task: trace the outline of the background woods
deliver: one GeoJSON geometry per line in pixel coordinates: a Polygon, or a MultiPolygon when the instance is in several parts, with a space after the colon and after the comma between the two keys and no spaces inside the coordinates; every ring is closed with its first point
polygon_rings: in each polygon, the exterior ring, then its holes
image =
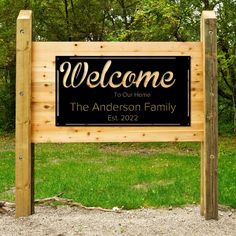
{"type": "Polygon", "coordinates": [[[0,0],[0,130],[14,130],[15,78],[15,39],[16,19],[18,14],[21,9],[32,9],[34,14],[33,40],[38,41],[194,41],[199,40],[200,17],[202,10],[215,10],[218,18],[218,64],[219,100],[220,132],[229,133],[236,133],[236,11],[236,0],[134,0],[44,0],[40,1],[34,0],[0,0]]]}

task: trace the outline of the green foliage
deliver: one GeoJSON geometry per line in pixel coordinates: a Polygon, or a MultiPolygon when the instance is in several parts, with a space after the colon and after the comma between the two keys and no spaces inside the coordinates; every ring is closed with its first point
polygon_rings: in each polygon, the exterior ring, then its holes
{"type": "Polygon", "coordinates": [[[3,199],[14,200],[14,192],[15,172],[15,168],[14,167],[15,163],[14,156],[15,158],[14,146],[14,142],[12,137],[0,137],[0,188],[0,199],[3,199]]]}
{"type": "Polygon", "coordinates": [[[78,1],[36,1],[34,5],[35,31],[35,38],[39,40],[46,40],[50,41],[54,40],[63,41],[70,41],[74,40],[79,41],[89,40],[89,41],[93,40],[98,41],[103,37],[104,25],[103,27],[104,15],[104,11],[106,8],[107,1],[97,1],[93,0],[89,1],[82,0],[78,1]]]}
{"type": "Polygon", "coordinates": [[[195,40],[198,35],[199,30],[197,26],[199,25],[199,18],[200,14],[197,13],[193,14],[194,10],[191,1],[175,1],[163,0],[157,1],[151,0],[147,0],[143,2],[145,3],[139,5],[134,15],[134,19],[131,25],[130,30],[126,32],[130,35],[131,39],[137,41],[178,41],[195,40]]]}
{"type": "Polygon", "coordinates": [[[236,13],[235,13],[236,1],[232,0],[226,1],[226,0],[219,3],[218,14],[218,42],[218,67],[219,95],[221,96],[220,105],[220,110],[223,106],[224,110],[224,113],[220,113],[224,116],[220,116],[220,119],[223,120],[224,124],[227,124],[233,128],[230,129],[231,133],[236,131],[236,19],[236,13]],[[226,113],[228,115],[226,118],[226,113]]]}
{"type": "Polygon", "coordinates": [[[0,2],[0,65],[0,130],[7,131],[14,129],[15,117],[15,62],[16,58],[15,53],[15,39],[16,23],[16,19],[20,9],[24,8],[27,1],[20,1],[4,0],[0,2]]]}
{"type": "Polygon", "coordinates": [[[0,84],[0,113],[0,121],[1,127],[0,125],[0,130],[5,131],[12,131],[14,128],[15,118],[14,120],[15,114],[15,86],[14,81],[7,81],[4,83],[0,84]]]}
{"type": "Polygon", "coordinates": [[[219,135],[225,135],[223,136],[229,135],[229,136],[234,134],[235,133],[234,128],[234,113],[232,108],[232,104],[227,100],[220,96],[219,97],[219,135]]]}
{"type": "Polygon", "coordinates": [[[219,63],[218,70],[219,92],[220,97],[219,108],[221,130],[225,130],[225,124],[231,133],[235,132],[236,128],[236,34],[236,15],[235,8],[236,4],[235,0],[158,0],[65,0],[61,1],[51,0],[45,0],[39,1],[33,0],[2,0],[0,3],[0,94],[0,129],[14,128],[14,99],[15,69],[15,37],[16,19],[20,9],[32,9],[34,13],[33,30],[33,37],[35,41],[144,41],[193,41],[200,40],[200,19],[202,10],[215,10],[218,18],[218,59],[219,63]]]}

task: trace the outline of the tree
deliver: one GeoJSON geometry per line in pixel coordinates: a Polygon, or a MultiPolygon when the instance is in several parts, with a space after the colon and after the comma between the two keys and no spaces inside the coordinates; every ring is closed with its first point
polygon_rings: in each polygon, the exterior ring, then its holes
{"type": "Polygon", "coordinates": [[[106,33],[106,27],[105,23],[110,6],[110,1],[106,0],[97,1],[97,0],[63,0],[59,1],[35,1],[34,7],[35,11],[35,36],[37,40],[43,40],[78,41],[102,41],[106,33]]]}
{"type": "Polygon", "coordinates": [[[235,10],[236,4],[236,0],[193,0],[161,0],[157,1],[153,0],[146,0],[138,3],[135,13],[133,21],[128,30],[125,29],[122,34],[123,38],[130,38],[130,40],[149,41],[193,41],[200,40],[199,35],[201,11],[206,10],[215,10],[218,18],[218,66],[219,96],[219,113],[224,122],[227,123],[232,124],[235,133],[236,131],[236,19],[236,14],[235,10]]]}
{"type": "Polygon", "coordinates": [[[137,1],[131,0],[130,1],[124,0],[64,0],[56,1],[50,0],[52,1],[35,1],[34,5],[35,31],[36,40],[42,40],[81,41],[90,41],[113,40],[117,40],[122,29],[128,29],[130,23],[132,12],[134,12],[137,1]]]}
{"type": "Polygon", "coordinates": [[[236,12],[235,14],[236,0],[231,0],[227,1],[225,0],[220,3],[217,10],[218,16],[219,27],[218,34],[218,59],[219,65],[218,69],[219,73],[219,95],[221,96],[220,105],[220,111],[222,114],[229,113],[229,116],[234,123],[234,132],[236,132],[236,12]]]}
{"type": "Polygon", "coordinates": [[[15,62],[16,58],[15,53],[15,41],[16,23],[16,19],[20,9],[26,8],[30,6],[30,1],[2,0],[0,3],[0,57],[0,129],[9,130],[13,130],[14,126],[15,102],[15,62]]]}

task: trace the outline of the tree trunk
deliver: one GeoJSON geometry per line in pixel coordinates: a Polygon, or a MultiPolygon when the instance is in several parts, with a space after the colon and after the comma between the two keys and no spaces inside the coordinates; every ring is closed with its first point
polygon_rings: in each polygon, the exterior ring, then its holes
{"type": "Polygon", "coordinates": [[[68,8],[68,4],[67,0],[64,0],[65,9],[66,19],[67,31],[68,41],[69,41],[73,40],[71,38],[70,31],[69,16],[68,8]]]}

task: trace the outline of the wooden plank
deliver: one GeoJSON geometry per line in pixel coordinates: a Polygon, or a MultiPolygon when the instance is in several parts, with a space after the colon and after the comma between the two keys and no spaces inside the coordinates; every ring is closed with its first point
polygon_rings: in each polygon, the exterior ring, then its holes
{"type": "Polygon", "coordinates": [[[39,130],[35,126],[33,132],[32,140],[37,140],[38,143],[46,143],[52,141],[58,143],[67,143],[90,142],[170,142],[179,142],[183,141],[187,142],[191,141],[195,141],[195,142],[203,140],[203,132],[197,130],[189,132],[184,130],[168,130],[155,132],[151,131],[143,130],[143,131],[135,129],[127,131],[126,129],[121,130],[115,129],[108,131],[105,128],[103,132],[98,129],[93,131],[89,127],[87,131],[80,132],[78,128],[69,127],[63,128],[60,127],[53,130],[43,129],[45,130],[39,130]]]}
{"type": "Polygon", "coordinates": [[[32,81],[32,127],[33,133],[32,142],[65,142],[77,142],[116,141],[120,142],[141,141],[161,141],[163,136],[163,141],[203,141],[203,107],[202,54],[202,43],[198,42],[128,42],[42,42],[33,42],[32,81]],[[191,117],[192,123],[191,127],[182,128],[178,127],[143,127],[126,127],[121,129],[116,127],[106,127],[101,130],[101,127],[71,128],[55,127],[55,55],[111,55],[115,56],[122,55],[173,55],[177,56],[184,55],[191,56],[191,117]],[[174,131],[173,135],[169,135],[168,131],[174,131]],[[79,130],[79,135],[74,132],[79,130]],[[119,130],[127,135],[121,134],[119,130]],[[177,130],[182,131],[176,134],[177,130]],[[88,132],[92,135],[87,136],[88,132]],[[59,131],[60,135],[57,134],[59,131]]]}
{"type": "MultiPolygon", "coordinates": [[[[67,55],[71,55],[71,52],[78,53],[82,52],[87,54],[89,52],[93,53],[95,52],[106,53],[104,52],[110,53],[111,56],[113,52],[121,52],[123,56],[125,54],[122,52],[129,52],[138,54],[142,52],[147,53],[145,52],[150,52],[158,53],[162,54],[163,52],[168,53],[168,52],[172,53],[175,52],[181,55],[189,54],[189,52],[198,54],[203,45],[199,42],[33,42],[33,51],[43,51],[49,54],[54,51],[58,52],[58,55],[62,53],[67,53],[67,55]]],[[[42,52],[41,54],[33,56],[39,56],[43,54],[42,52]]]]}
{"type": "Polygon", "coordinates": [[[218,148],[218,113],[217,109],[218,105],[217,102],[218,98],[217,81],[217,38],[216,17],[214,11],[204,11],[202,15],[201,26],[201,39],[203,43],[203,67],[205,99],[205,103],[204,107],[205,113],[204,144],[203,146],[204,150],[203,154],[204,156],[204,175],[203,179],[204,183],[204,214],[206,219],[218,219],[218,207],[217,172],[218,148]]]}
{"type": "Polygon", "coordinates": [[[27,216],[33,213],[32,195],[32,187],[31,183],[32,179],[31,144],[31,53],[32,31],[32,11],[21,11],[17,19],[16,48],[16,217],[27,216]]]}
{"type": "Polygon", "coordinates": [[[130,56],[164,56],[162,55],[171,56],[177,56],[190,55],[196,61],[194,66],[196,69],[201,66],[202,56],[202,44],[198,42],[155,42],[113,42],[73,42],[33,42],[33,67],[38,71],[42,70],[46,72],[54,71],[55,61],[55,55],[66,56],[76,55],[79,56],[87,56],[91,55],[96,56],[125,56],[123,55],[130,56]],[[75,44],[80,46],[74,46],[75,44]]]}

